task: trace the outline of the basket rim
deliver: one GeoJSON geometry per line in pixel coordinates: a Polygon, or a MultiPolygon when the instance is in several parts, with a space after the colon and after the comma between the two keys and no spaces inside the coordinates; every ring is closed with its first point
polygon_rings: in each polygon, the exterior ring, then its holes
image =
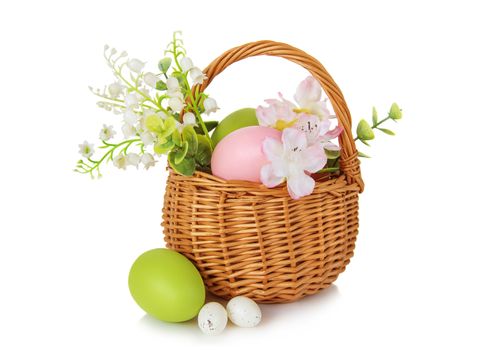
{"type": "MultiPolygon", "coordinates": [[[[176,173],[169,165],[167,169],[169,172],[169,179],[184,183],[188,186],[199,187],[206,187],[215,191],[228,192],[238,192],[249,193],[255,195],[268,195],[276,197],[284,197],[291,198],[284,183],[272,188],[268,188],[261,183],[252,182],[241,180],[225,180],[212,174],[200,171],[196,171],[192,176],[187,176],[176,173]]],[[[315,180],[316,184],[313,192],[309,195],[301,198],[305,198],[325,192],[353,191],[357,192],[361,191],[357,183],[348,183],[347,174],[340,173],[336,175],[324,176],[315,180]]]]}

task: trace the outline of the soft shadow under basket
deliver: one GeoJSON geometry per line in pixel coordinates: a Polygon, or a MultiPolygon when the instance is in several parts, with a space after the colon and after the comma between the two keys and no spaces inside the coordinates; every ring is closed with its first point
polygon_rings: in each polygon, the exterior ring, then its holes
{"type": "Polygon", "coordinates": [[[351,130],[351,117],[341,91],[320,62],[304,52],[287,44],[269,41],[260,41],[243,45],[229,50],[213,61],[204,71],[207,77],[200,89],[204,90],[216,76],[233,63],[246,58],[261,55],[278,56],[289,60],[307,69],[320,83],[330,100],[343,131],[339,138],[341,148],[340,169],[339,173],[323,176],[317,180],[314,192],[310,195],[297,200],[290,199],[285,186],[269,189],[260,184],[240,181],[226,181],[206,173],[197,172],[191,177],[179,175],[170,169],[164,200],[163,217],[164,236],[168,247],[186,255],[198,268],[209,291],[216,295],[227,299],[234,296],[243,295],[263,303],[275,303],[290,302],[315,293],[329,286],[345,268],[353,254],[358,228],[358,197],[364,187],[360,172],[358,156],[351,130]]]}

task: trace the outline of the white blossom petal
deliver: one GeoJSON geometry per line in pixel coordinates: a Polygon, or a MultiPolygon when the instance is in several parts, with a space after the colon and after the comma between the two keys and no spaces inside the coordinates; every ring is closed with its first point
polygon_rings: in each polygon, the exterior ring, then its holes
{"type": "Polygon", "coordinates": [[[216,112],[219,108],[215,99],[208,97],[210,98],[206,98],[203,103],[205,110],[205,114],[206,112],[208,116],[211,113],[216,112]]]}
{"type": "Polygon", "coordinates": [[[127,108],[133,108],[138,107],[139,103],[139,99],[137,94],[135,93],[129,93],[125,98],[125,103],[127,108]]]}
{"type": "Polygon", "coordinates": [[[190,112],[186,113],[185,113],[183,117],[183,124],[186,125],[195,125],[196,123],[196,118],[194,114],[190,112]]]}
{"type": "Polygon", "coordinates": [[[108,87],[108,92],[111,98],[116,98],[120,95],[124,88],[120,83],[116,82],[111,84],[108,87]]]}
{"type": "Polygon", "coordinates": [[[135,135],[136,131],[136,129],[131,125],[127,123],[124,123],[121,128],[124,136],[127,139],[135,135]]]}
{"type": "Polygon", "coordinates": [[[281,93],[279,93],[280,100],[274,99],[268,99],[264,101],[269,105],[267,107],[259,106],[256,110],[256,115],[261,126],[267,126],[276,128],[281,130],[292,125],[296,121],[297,115],[294,111],[296,107],[293,103],[285,99],[281,93]]]}
{"type": "Polygon", "coordinates": [[[284,177],[276,176],[278,175],[274,172],[273,165],[271,164],[266,164],[261,168],[260,175],[260,179],[263,184],[268,188],[272,188],[280,184],[284,181],[284,177]]]}
{"type": "Polygon", "coordinates": [[[113,128],[113,126],[108,126],[105,124],[104,123],[102,130],[101,128],[100,134],[99,136],[101,140],[106,141],[110,140],[116,133],[113,128]]]}
{"type": "Polygon", "coordinates": [[[128,165],[130,165],[138,167],[139,163],[140,163],[141,159],[140,155],[139,155],[135,153],[128,153],[126,156],[126,161],[128,165]]]}
{"type": "Polygon", "coordinates": [[[147,146],[148,146],[154,143],[155,139],[155,138],[151,132],[147,131],[144,132],[140,134],[140,138],[144,145],[147,146]]]}
{"type": "Polygon", "coordinates": [[[320,101],[322,93],[322,89],[318,81],[312,76],[309,76],[301,82],[298,86],[294,97],[295,101],[299,104],[301,108],[308,108],[312,103],[320,101]]]}
{"type": "Polygon", "coordinates": [[[284,147],[286,152],[299,152],[303,150],[307,147],[307,141],[305,133],[301,132],[301,131],[294,128],[287,128],[283,130],[282,138],[284,147]]]}
{"type": "Polygon", "coordinates": [[[132,59],[130,59],[127,63],[128,68],[132,71],[139,74],[142,70],[144,68],[145,62],[144,64],[141,60],[134,58],[132,59]]]}
{"type": "Polygon", "coordinates": [[[124,112],[123,119],[125,122],[126,123],[132,126],[140,119],[140,116],[132,111],[132,110],[129,109],[124,112]]]}
{"type": "Polygon", "coordinates": [[[121,169],[125,170],[128,164],[127,165],[127,160],[125,155],[121,153],[114,157],[113,162],[115,166],[121,169]]]}
{"type": "Polygon", "coordinates": [[[273,162],[277,160],[282,158],[284,154],[284,150],[283,146],[281,142],[271,137],[266,137],[268,138],[265,138],[262,144],[262,149],[263,153],[269,161],[273,162]]]}
{"type": "Polygon", "coordinates": [[[85,141],[81,144],[79,144],[79,152],[82,156],[86,158],[90,158],[93,155],[94,151],[94,145],[89,143],[86,141],[85,141]]]}
{"type": "Polygon", "coordinates": [[[308,175],[303,172],[291,175],[287,179],[287,185],[288,191],[290,195],[293,199],[298,199],[304,196],[306,196],[312,193],[314,189],[315,185],[315,181],[312,177],[308,175]]]}
{"type": "Polygon", "coordinates": [[[169,77],[166,82],[168,92],[176,92],[180,90],[180,88],[178,80],[174,77],[169,77]]]}
{"type": "Polygon", "coordinates": [[[174,96],[176,97],[171,97],[168,102],[169,107],[175,112],[180,112],[183,110],[184,106],[184,101],[178,96],[174,96]]]}
{"type": "Polygon", "coordinates": [[[195,67],[190,70],[190,76],[192,80],[194,85],[201,84],[202,84],[204,79],[206,79],[206,75],[197,67],[195,67]]]}
{"type": "Polygon", "coordinates": [[[156,83],[161,79],[153,73],[149,72],[148,72],[144,74],[143,79],[146,84],[147,85],[153,88],[156,88],[156,83]]]}
{"type": "Polygon", "coordinates": [[[183,57],[180,61],[180,65],[182,69],[183,72],[187,72],[188,71],[194,67],[192,60],[188,57],[183,57]]]}
{"type": "Polygon", "coordinates": [[[327,157],[322,144],[314,144],[301,152],[300,157],[300,162],[301,168],[310,173],[314,173],[322,169],[325,165],[327,161],[327,157]]]}
{"type": "Polygon", "coordinates": [[[144,166],[146,170],[155,165],[156,162],[152,154],[148,153],[144,153],[141,157],[141,162],[144,166]]]}

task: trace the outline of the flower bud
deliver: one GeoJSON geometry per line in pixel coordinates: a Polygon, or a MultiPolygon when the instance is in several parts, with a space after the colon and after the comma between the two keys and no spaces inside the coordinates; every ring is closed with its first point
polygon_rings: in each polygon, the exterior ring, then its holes
{"type": "Polygon", "coordinates": [[[139,74],[142,70],[143,69],[145,64],[141,61],[139,59],[133,58],[134,59],[130,59],[127,63],[128,68],[132,71],[139,74]]]}
{"type": "Polygon", "coordinates": [[[128,165],[132,165],[137,167],[139,165],[141,158],[138,154],[134,153],[128,153],[126,157],[126,160],[128,165]]]}
{"type": "Polygon", "coordinates": [[[196,118],[194,114],[190,112],[186,113],[185,113],[183,117],[183,121],[184,125],[195,125],[196,123],[196,118]]]}
{"type": "Polygon", "coordinates": [[[157,84],[157,83],[160,79],[154,73],[148,72],[144,74],[143,79],[146,84],[147,85],[153,88],[156,88],[157,84]]]}
{"type": "Polygon", "coordinates": [[[121,128],[121,129],[125,138],[127,139],[135,135],[136,131],[134,127],[131,125],[125,122],[121,128]]]}
{"type": "Polygon", "coordinates": [[[127,109],[124,113],[123,118],[126,123],[132,126],[139,120],[139,116],[131,110],[129,109],[127,109]]]}
{"type": "Polygon", "coordinates": [[[194,85],[201,84],[204,82],[202,81],[206,78],[205,74],[197,67],[195,67],[190,70],[190,76],[192,80],[194,85]]]}
{"type": "Polygon", "coordinates": [[[166,82],[166,85],[169,92],[175,92],[179,90],[179,84],[178,80],[174,77],[169,77],[166,82]]]}
{"type": "Polygon", "coordinates": [[[158,66],[159,70],[163,73],[166,73],[171,65],[172,61],[170,57],[165,57],[159,61],[158,66]]]}
{"type": "Polygon", "coordinates": [[[183,99],[178,96],[173,96],[175,97],[171,97],[168,102],[169,107],[175,112],[181,112],[181,111],[184,107],[184,103],[183,99]]]}
{"type": "Polygon", "coordinates": [[[140,138],[143,143],[145,146],[149,146],[149,145],[153,144],[155,139],[152,133],[148,131],[146,131],[140,134],[140,138]]]}
{"type": "Polygon", "coordinates": [[[144,153],[141,157],[141,162],[145,167],[145,169],[149,169],[150,167],[154,166],[156,161],[155,160],[152,154],[148,153],[144,153]]]}
{"type": "Polygon", "coordinates": [[[389,114],[389,117],[394,120],[397,120],[402,118],[402,112],[398,105],[395,103],[394,102],[391,106],[389,114]]]}
{"type": "Polygon", "coordinates": [[[125,170],[127,165],[128,165],[126,157],[124,154],[118,154],[113,160],[114,165],[120,169],[121,169],[125,170]]]}
{"type": "Polygon", "coordinates": [[[188,57],[183,57],[180,61],[180,65],[182,69],[183,72],[187,72],[188,71],[194,67],[193,64],[192,60],[188,57]]]}
{"type": "Polygon", "coordinates": [[[366,120],[362,119],[361,119],[357,127],[357,136],[362,140],[371,140],[375,138],[374,133],[372,129],[366,120]]]}
{"type": "Polygon", "coordinates": [[[138,97],[136,93],[129,93],[125,98],[125,103],[127,108],[135,108],[138,106],[139,102],[138,97]]]}
{"type": "Polygon", "coordinates": [[[207,98],[203,103],[205,110],[205,111],[208,115],[213,112],[216,112],[219,108],[215,99],[211,98],[207,98]]]}
{"type": "Polygon", "coordinates": [[[120,83],[116,82],[111,84],[108,86],[108,92],[111,97],[116,98],[121,94],[123,87],[120,83]]]}

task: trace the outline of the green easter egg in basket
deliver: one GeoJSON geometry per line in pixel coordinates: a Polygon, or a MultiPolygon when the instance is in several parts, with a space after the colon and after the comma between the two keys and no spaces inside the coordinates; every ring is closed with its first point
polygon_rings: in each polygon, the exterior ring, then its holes
{"type": "Polygon", "coordinates": [[[230,114],[222,120],[214,131],[211,137],[214,147],[226,136],[232,132],[241,128],[249,126],[255,126],[259,125],[258,120],[256,116],[256,110],[253,108],[244,108],[236,111],[230,114]]]}
{"type": "Polygon", "coordinates": [[[181,322],[189,320],[196,316],[203,305],[205,300],[205,288],[200,274],[193,264],[182,254],[168,249],[161,248],[148,251],[139,256],[132,266],[129,275],[129,288],[132,296],[139,306],[150,315],[160,320],[170,322],[181,322]]]}

